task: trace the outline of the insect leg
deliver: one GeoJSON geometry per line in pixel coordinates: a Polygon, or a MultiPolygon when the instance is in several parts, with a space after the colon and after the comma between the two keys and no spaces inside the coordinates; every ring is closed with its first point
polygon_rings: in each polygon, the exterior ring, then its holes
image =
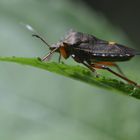
{"type": "Polygon", "coordinates": [[[104,69],[119,77],[124,80],[131,84],[136,85],[134,86],[138,86],[137,83],[131,80],[124,76],[119,74],[112,70],[108,67],[103,65],[97,65],[99,64],[96,65],[95,63],[94,67],[97,68],[104,69]]]}
{"type": "Polygon", "coordinates": [[[97,62],[97,64],[102,64],[102,65],[115,67],[121,75],[125,76],[125,75],[117,64],[112,62],[97,62]]]}
{"type": "Polygon", "coordinates": [[[54,52],[58,49],[60,48],[55,48],[52,50],[45,56],[40,60],[45,61],[49,60],[49,59],[54,52]]]}
{"type": "Polygon", "coordinates": [[[116,68],[120,74],[122,74],[124,77],[125,75],[119,66],[119,64],[118,66],[115,62],[114,65],[115,63],[114,67],[116,67],[116,68]]]}
{"type": "Polygon", "coordinates": [[[95,75],[97,77],[101,76],[95,71],[97,70],[93,69],[95,68],[90,65],[84,62],[81,62],[81,63],[91,70],[95,75]]]}
{"type": "Polygon", "coordinates": [[[61,53],[59,53],[58,63],[59,62],[60,64],[61,58],[61,53]]]}

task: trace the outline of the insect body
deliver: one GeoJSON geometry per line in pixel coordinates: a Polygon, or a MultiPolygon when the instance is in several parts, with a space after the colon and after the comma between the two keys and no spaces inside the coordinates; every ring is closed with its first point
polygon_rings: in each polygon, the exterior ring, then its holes
{"type": "Polygon", "coordinates": [[[66,35],[64,39],[57,43],[52,45],[49,45],[43,38],[36,34],[33,34],[33,37],[34,36],[41,39],[44,43],[45,42],[50,49],[51,50],[49,54],[47,54],[43,59],[42,57],[42,61],[46,61],[54,52],[58,52],[60,54],[59,61],[62,55],[65,59],[66,59],[70,57],[71,56],[76,62],[81,63],[87,67],[92,71],[93,71],[94,73],[96,68],[100,69],[104,69],[110,72],[128,82],[134,85],[137,85],[137,83],[131,80],[124,76],[124,75],[118,66],[115,62],[124,61],[130,60],[130,59],[136,55],[140,54],[140,53],[133,49],[120,44],[114,42],[110,42],[99,39],[92,35],[87,34],[79,32],[71,31],[66,35]],[[109,68],[108,66],[114,66],[118,69],[119,73],[117,73],[109,68]]]}

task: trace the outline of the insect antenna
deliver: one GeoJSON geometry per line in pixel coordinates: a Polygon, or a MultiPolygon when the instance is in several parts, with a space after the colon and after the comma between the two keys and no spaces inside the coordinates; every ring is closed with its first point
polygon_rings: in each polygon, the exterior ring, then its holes
{"type": "Polygon", "coordinates": [[[51,48],[51,47],[46,41],[43,37],[38,34],[32,34],[32,36],[37,38],[41,40],[43,42],[50,48],[51,48]]]}
{"type": "Polygon", "coordinates": [[[32,32],[32,36],[38,38],[39,39],[46,44],[49,48],[50,50],[51,48],[51,47],[44,38],[45,37],[41,37],[43,36],[39,34],[32,26],[28,24],[24,24],[22,23],[28,30],[32,32]]]}
{"type": "Polygon", "coordinates": [[[51,45],[49,45],[45,39],[43,39],[45,38],[41,36],[33,27],[28,24],[20,23],[23,25],[30,31],[32,32],[32,36],[38,38],[39,39],[47,45],[51,51],[46,55],[42,58],[39,59],[42,61],[48,61],[51,57],[53,53],[59,49],[59,47],[52,48],[51,45]]]}

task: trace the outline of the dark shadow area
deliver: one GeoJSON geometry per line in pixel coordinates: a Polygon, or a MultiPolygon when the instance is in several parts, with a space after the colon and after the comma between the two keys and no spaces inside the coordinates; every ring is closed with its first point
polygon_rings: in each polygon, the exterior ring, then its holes
{"type": "Polygon", "coordinates": [[[115,0],[117,1],[111,0],[107,0],[109,1],[103,0],[79,0],[80,3],[81,1],[88,5],[89,7],[90,8],[99,12],[103,13],[112,23],[112,24],[116,24],[116,26],[120,26],[126,33],[133,42],[138,46],[139,46],[140,42],[139,35],[140,37],[140,10],[139,5],[140,7],[140,2],[138,0],[134,1],[124,0],[125,1],[119,0],[115,0]]]}

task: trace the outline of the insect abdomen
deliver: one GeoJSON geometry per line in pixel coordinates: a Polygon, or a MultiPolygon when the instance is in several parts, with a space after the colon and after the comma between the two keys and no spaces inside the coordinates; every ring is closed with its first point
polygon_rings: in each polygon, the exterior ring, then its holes
{"type": "Polygon", "coordinates": [[[79,56],[83,55],[83,58],[84,56],[86,60],[93,61],[112,61],[110,62],[115,61],[125,61],[130,60],[134,55],[135,57],[135,50],[132,49],[119,44],[113,43],[115,42],[111,43],[109,41],[109,43],[105,41],[95,41],[97,42],[87,43],[82,43],[79,45],[74,47],[74,51],[79,51],[79,56]]]}
{"type": "Polygon", "coordinates": [[[114,55],[116,54],[106,54],[108,55],[104,54],[92,54],[91,58],[90,59],[91,62],[96,61],[108,61],[112,62],[119,61],[127,61],[131,59],[134,55],[130,55],[128,54],[124,56],[123,55],[117,56],[114,55]]]}

